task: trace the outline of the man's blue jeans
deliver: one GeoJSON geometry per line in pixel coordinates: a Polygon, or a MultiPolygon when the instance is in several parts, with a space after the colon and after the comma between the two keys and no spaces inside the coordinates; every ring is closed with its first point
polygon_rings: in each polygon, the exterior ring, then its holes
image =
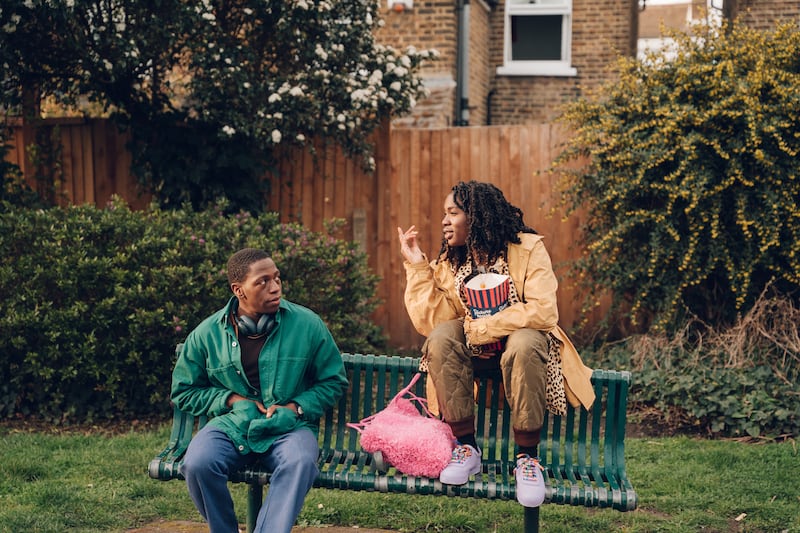
{"type": "Polygon", "coordinates": [[[192,439],[186,453],[182,471],[185,476],[190,496],[198,510],[208,523],[211,533],[238,533],[238,523],[227,482],[229,473],[259,459],[272,474],[267,495],[259,512],[254,533],[290,533],[293,526],[302,508],[305,497],[319,474],[317,463],[319,451],[317,440],[312,432],[305,428],[293,431],[279,438],[265,454],[240,454],[225,433],[218,429],[207,425],[192,439]]]}

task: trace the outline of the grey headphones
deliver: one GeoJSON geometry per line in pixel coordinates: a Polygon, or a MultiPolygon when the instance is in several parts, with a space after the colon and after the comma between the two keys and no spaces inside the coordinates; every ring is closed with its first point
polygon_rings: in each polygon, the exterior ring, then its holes
{"type": "Polygon", "coordinates": [[[262,314],[259,318],[257,322],[245,315],[238,315],[238,298],[234,305],[233,312],[236,323],[239,330],[246,335],[252,337],[265,335],[271,332],[276,323],[274,315],[262,314]]]}

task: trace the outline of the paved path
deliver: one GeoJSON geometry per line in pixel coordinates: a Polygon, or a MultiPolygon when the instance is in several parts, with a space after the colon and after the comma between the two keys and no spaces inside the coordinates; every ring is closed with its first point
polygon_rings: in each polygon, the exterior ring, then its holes
{"type": "MultiPolygon", "coordinates": [[[[208,528],[204,523],[189,521],[166,521],[162,520],[147,525],[141,528],[131,529],[127,530],[128,533],[208,533],[208,528]]],[[[292,533],[396,533],[390,530],[361,528],[357,527],[294,527],[292,533]]],[[[243,533],[245,530],[245,526],[241,525],[239,530],[243,533]]]]}

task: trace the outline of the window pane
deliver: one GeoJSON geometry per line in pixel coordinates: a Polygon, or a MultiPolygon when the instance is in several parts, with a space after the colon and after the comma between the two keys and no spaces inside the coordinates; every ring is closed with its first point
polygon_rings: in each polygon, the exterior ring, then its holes
{"type": "Polygon", "coordinates": [[[552,60],[561,61],[563,19],[562,15],[542,15],[540,16],[512,16],[511,19],[512,61],[545,61],[552,60]]]}

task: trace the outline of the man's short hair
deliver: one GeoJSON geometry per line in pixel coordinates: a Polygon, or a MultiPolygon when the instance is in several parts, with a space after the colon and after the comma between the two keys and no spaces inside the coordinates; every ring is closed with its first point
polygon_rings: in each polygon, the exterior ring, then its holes
{"type": "Polygon", "coordinates": [[[251,265],[256,262],[261,260],[270,258],[270,255],[264,250],[252,248],[245,248],[234,253],[229,259],[227,263],[227,273],[229,285],[243,282],[246,278],[251,265]]]}

